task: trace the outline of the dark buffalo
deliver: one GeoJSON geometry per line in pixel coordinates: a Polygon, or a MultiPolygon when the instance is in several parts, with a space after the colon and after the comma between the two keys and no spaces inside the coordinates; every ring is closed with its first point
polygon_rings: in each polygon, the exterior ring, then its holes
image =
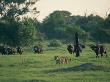
{"type": "Polygon", "coordinates": [[[3,55],[7,54],[6,53],[6,48],[4,46],[0,46],[0,53],[3,55]]]}
{"type": "Polygon", "coordinates": [[[3,55],[13,55],[17,53],[22,54],[23,51],[22,50],[20,47],[16,48],[7,46],[0,46],[0,53],[3,55]]]}
{"type": "Polygon", "coordinates": [[[13,54],[12,48],[8,47],[6,47],[6,54],[9,55],[13,54]]]}
{"type": "Polygon", "coordinates": [[[12,55],[13,53],[13,56],[16,52],[16,48],[10,47],[4,47],[5,53],[5,55],[12,55]]]}
{"type": "Polygon", "coordinates": [[[81,50],[85,48],[85,45],[79,44],[77,49],[76,45],[71,45],[73,44],[69,45],[67,47],[68,52],[71,54],[73,53],[73,55],[75,51],[76,53],[78,49],[81,53],[83,51],[81,50]]]}
{"type": "Polygon", "coordinates": [[[42,54],[43,52],[42,46],[34,46],[33,49],[34,53],[42,54]]]}
{"type": "Polygon", "coordinates": [[[2,55],[6,55],[11,54],[12,50],[8,47],[4,46],[0,46],[0,51],[2,55]]]}
{"type": "Polygon", "coordinates": [[[17,47],[16,49],[18,54],[22,55],[21,54],[23,53],[23,49],[21,47],[17,47]]]}
{"type": "Polygon", "coordinates": [[[73,45],[69,45],[68,44],[67,49],[70,54],[74,54],[74,46],[73,45]]]}
{"type": "Polygon", "coordinates": [[[107,53],[105,48],[104,45],[100,44],[101,45],[90,45],[90,48],[95,52],[96,56],[96,58],[100,58],[99,57],[100,54],[102,58],[104,54],[105,54],[107,58],[107,53]]]}

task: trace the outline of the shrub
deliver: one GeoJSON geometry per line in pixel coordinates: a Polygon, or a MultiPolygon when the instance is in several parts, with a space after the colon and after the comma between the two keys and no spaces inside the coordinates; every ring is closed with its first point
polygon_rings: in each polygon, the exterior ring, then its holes
{"type": "Polygon", "coordinates": [[[62,44],[60,40],[51,40],[48,46],[51,47],[60,47],[62,44]]]}

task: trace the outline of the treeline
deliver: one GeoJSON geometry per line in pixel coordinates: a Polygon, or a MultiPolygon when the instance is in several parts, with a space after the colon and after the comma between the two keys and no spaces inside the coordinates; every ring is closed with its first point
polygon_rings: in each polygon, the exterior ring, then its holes
{"type": "Polygon", "coordinates": [[[14,46],[20,45],[24,46],[32,44],[36,41],[49,40],[55,39],[69,42],[74,41],[74,36],[75,32],[78,32],[80,40],[85,41],[89,40],[99,42],[110,42],[110,13],[105,19],[97,15],[94,15],[92,14],[88,16],[84,16],[76,15],[78,16],[71,15],[71,13],[67,11],[55,11],[48,16],[41,22],[37,21],[36,19],[26,18],[19,20],[11,18],[6,18],[8,17],[2,18],[0,20],[0,44],[6,44],[14,46]]]}
{"type": "Polygon", "coordinates": [[[54,11],[54,12],[49,15],[49,16],[45,18],[41,24],[40,30],[50,39],[55,39],[68,40],[70,41],[74,39],[74,33],[77,32],[79,33],[80,39],[84,41],[89,40],[95,41],[98,42],[110,42],[110,16],[109,14],[107,18],[105,18],[105,19],[97,15],[94,15],[92,14],[88,16],[82,16],[78,15],[78,16],[71,15],[71,13],[67,11],[54,11]]]}

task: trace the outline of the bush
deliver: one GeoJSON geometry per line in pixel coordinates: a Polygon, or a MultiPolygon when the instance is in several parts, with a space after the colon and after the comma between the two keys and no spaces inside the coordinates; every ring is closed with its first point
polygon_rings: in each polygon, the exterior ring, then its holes
{"type": "Polygon", "coordinates": [[[51,40],[48,46],[51,47],[60,47],[62,44],[60,40],[51,40]]]}

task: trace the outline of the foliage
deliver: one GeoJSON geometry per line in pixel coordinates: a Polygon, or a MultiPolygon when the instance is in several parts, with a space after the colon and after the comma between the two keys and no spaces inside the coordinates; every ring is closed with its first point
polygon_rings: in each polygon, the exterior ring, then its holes
{"type": "Polygon", "coordinates": [[[57,38],[55,39],[63,38],[65,36],[65,32],[67,23],[67,19],[71,14],[69,12],[65,11],[54,11],[54,12],[50,14],[47,18],[46,17],[41,25],[41,32],[45,33],[46,35],[49,39],[52,38],[57,38]]]}
{"type": "Polygon", "coordinates": [[[56,39],[52,40],[51,40],[48,46],[51,47],[60,47],[62,44],[60,40],[54,40],[56,39]]]}
{"type": "Polygon", "coordinates": [[[20,17],[18,16],[23,15],[29,12],[32,14],[32,13],[36,14],[40,13],[36,10],[36,7],[34,7],[30,12],[30,7],[34,5],[37,1],[37,0],[30,1],[30,0],[29,1],[25,0],[0,0],[0,36],[1,34],[0,39],[0,43],[3,44],[9,45],[12,46],[16,46],[20,45],[24,46],[32,44],[34,40],[35,40],[39,33],[37,29],[38,27],[38,21],[36,19],[24,18],[21,20],[20,21],[20,17]]]}
{"type": "Polygon", "coordinates": [[[3,44],[12,45],[10,46],[15,46],[20,45],[25,46],[33,43],[33,42],[36,38],[37,37],[36,32],[37,34],[36,26],[34,22],[34,20],[30,19],[26,19],[21,22],[16,21],[12,20],[11,21],[7,20],[9,21],[4,20],[0,21],[0,35],[3,35],[1,36],[0,37],[0,42],[3,44]]]}
{"type": "Polygon", "coordinates": [[[19,38],[21,46],[22,45],[26,45],[33,44],[34,41],[37,37],[37,31],[36,26],[34,20],[30,19],[26,19],[21,22],[21,27],[19,27],[19,33],[18,31],[19,34],[19,38]]]}
{"type": "Polygon", "coordinates": [[[95,31],[94,32],[92,35],[93,36],[95,41],[100,42],[110,42],[110,37],[109,39],[110,35],[110,29],[105,29],[101,28],[103,29],[98,29],[95,31]]]}
{"type": "Polygon", "coordinates": [[[10,19],[14,19],[13,20],[17,18],[19,18],[20,15],[23,15],[29,12],[36,14],[37,14],[40,12],[36,10],[38,9],[35,7],[34,8],[30,10],[30,7],[34,5],[37,1],[37,0],[36,1],[36,2],[24,0],[0,0],[0,16],[4,19],[8,19],[6,18],[10,19]]]}
{"type": "Polygon", "coordinates": [[[105,19],[97,15],[94,15],[92,14],[88,16],[78,16],[80,15],[76,16],[74,15],[72,16],[70,12],[66,11],[54,11],[54,12],[49,15],[49,16],[45,18],[41,24],[40,31],[44,33],[47,37],[49,39],[57,39],[70,41],[74,40],[74,33],[78,31],[79,37],[82,41],[91,40],[98,42],[98,41],[101,42],[110,42],[110,40],[107,38],[110,37],[110,32],[109,34],[110,26],[110,15],[105,19]],[[102,39],[104,38],[106,37],[106,39],[102,39]]]}
{"type": "MultiPolygon", "coordinates": [[[[5,44],[16,46],[17,45],[27,45],[32,44],[36,42],[36,40],[39,41],[45,41],[45,39],[49,39],[50,40],[55,39],[65,41],[74,42],[74,36],[75,32],[78,32],[79,36],[79,39],[84,42],[88,41],[86,40],[91,40],[97,42],[110,42],[110,38],[109,40],[110,34],[110,15],[106,18],[105,19],[97,15],[96,16],[92,14],[88,16],[79,16],[71,15],[71,13],[67,11],[55,11],[45,18],[41,23],[35,19],[25,18],[24,18],[21,20],[19,20],[19,15],[20,15],[19,11],[21,11],[22,9],[22,8],[18,11],[17,4],[16,7],[14,7],[12,6],[16,4],[15,3],[13,4],[10,2],[9,2],[4,5],[10,4],[10,6],[11,6],[9,10],[6,10],[5,6],[2,5],[6,2],[1,1],[3,2],[1,3],[0,4],[0,11],[2,11],[2,17],[0,19],[0,35],[3,35],[1,36],[0,37],[0,43],[5,44]],[[7,11],[8,12],[4,12],[3,10],[7,11]]],[[[21,14],[22,15],[29,11],[30,10],[26,11],[23,10],[23,12],[21,14]]],[[[25,9],[28,9],[29,5],[33,4],[31,3],[25,2],[28,3],[28,7],[25,9]]],[[[21,4],[25,4],[23,3],[18,3],[21,4]]],[[[26,8],[26,3],[25,6],[26,8]]]]}
{"type": "Polygon", "coordinates": [[[0,36],[1,34],[0,38],[0,42],[4,44],[5,44],[14,45],[12,46],[17,45],[19,44],[19,43],[17,35],[18,35],[19,23],[15,21],[11,20],[13,21],[9,21],[4,20],[0,21],[0,36]],[[13,43],[14,43],[15,44],[13,44],[13,43]]]}

